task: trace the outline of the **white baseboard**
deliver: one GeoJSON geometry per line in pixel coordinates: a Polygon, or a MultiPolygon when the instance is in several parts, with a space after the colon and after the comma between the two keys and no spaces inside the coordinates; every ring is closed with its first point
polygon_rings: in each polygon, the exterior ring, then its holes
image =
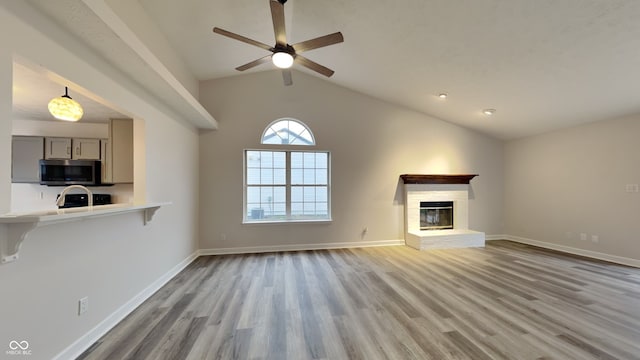
{"type": "Polygon", "coordinates": [[[631,258],[624,257],[582,249],[536,240],[510,235],[501,235],[501,239],[508,240],[529,245],[545,248],[558,251],[581,256],[629,266],[640,268],[640,260],[631,258]]]}
{"type": "Polygon", "coordinates": [[[505,240],[508,235],[499,234],[497,235],[485,235],[485,241],[500,240],[505,240]]]}
{"type": "Polygon", "coordinates": [[[354,242],[327,243],[313,244],[269,245],[271,246],[250,247],[220,248],[204,249],[200,249],[198,255],[212,255],[235,254],[258,253],[272,252],[291,251],[318,250],[329,249],[352,248],[369,247],[390,246],[405,245],[405,241],[403,240],[386,240],[376,241],[354,242]]]}
{"type": "Polygon", "coordinates": [[[134,310],[181,271],[185,268],[199,256],[198,252],[196,251],[159,278],[150,285],[119,308],[96,326],[73,343],[55,357],[54,360],[75,359],[134,310]]]}

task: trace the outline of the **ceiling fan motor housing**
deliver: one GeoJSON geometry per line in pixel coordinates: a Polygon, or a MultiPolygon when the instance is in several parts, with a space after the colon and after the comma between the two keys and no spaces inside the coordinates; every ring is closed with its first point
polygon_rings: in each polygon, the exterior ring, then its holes
{"type": "Polygon", "coordinates": [[[289,54],[295,57],[296,53],[295,54],[295,50],[291,45],[287,44],[286,43],[286,46],[277,45],[277,44],[270,50],[273,52],[284,52],[289,54]]]}

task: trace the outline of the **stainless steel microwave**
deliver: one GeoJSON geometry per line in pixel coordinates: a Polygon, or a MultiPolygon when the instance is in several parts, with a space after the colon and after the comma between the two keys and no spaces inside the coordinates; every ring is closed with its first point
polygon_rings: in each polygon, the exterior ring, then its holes
{"type": "Polygon", "coordinates": [[[98,160],[48,160],[44,159],[40,161],[40,184],[52,186],[81,185],[101,185],[101,162],[98,160]]]}

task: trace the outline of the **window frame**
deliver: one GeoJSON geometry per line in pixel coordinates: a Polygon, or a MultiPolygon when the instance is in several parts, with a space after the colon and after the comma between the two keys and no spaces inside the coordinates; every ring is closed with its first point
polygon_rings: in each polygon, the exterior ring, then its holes
{"type": "MultiPolygon", "coordinates": [[[[265,224],[307,223],[328,223],[332,222],[331,199],[331,152],[326,150],[314,149],[308,149],[309,145],[285,145],[263,144],[264,148],[251,148],[243,149],[243,191],[242,224],[248,225],[265,224]],[[247,151],[257,151],[284,152],[286,165],[285,172],[285,187],[286,201],[285,205],[286,209],[286,218],[277,220],[253,220],[248,217],[248,187],[253,185],[248,185],[247,172],[247,151]],[[305,186],[291,183],[291,153],[295,152],[305,153],[323,153],[327,154],[327,182],[326,187],[327,191],[327,217],[319,219],[308,218],[296,219],[291,217],[291,190],[293,186],[305,186]]],[[[264,185],[267,186],[282,186],[280,185],[264,185]]],[[[324,186],[326,185],[308,185],[311,186],[324,186]]]]}

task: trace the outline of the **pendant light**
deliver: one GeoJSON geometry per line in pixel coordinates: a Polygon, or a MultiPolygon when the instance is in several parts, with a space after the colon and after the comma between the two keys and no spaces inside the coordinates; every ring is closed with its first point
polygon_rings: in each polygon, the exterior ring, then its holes
{"type": "Polygon", "coordinates": [[[72,99],[68,94],[68,89],[69,88],[65,87],[65,94],[60,97],[55,98],[50,101],[48,105],[49,112],[57,119],[67,121],[77,121],[81,119],[83,115],[83,110],[81,105],[77,102],[72,99]]]}

